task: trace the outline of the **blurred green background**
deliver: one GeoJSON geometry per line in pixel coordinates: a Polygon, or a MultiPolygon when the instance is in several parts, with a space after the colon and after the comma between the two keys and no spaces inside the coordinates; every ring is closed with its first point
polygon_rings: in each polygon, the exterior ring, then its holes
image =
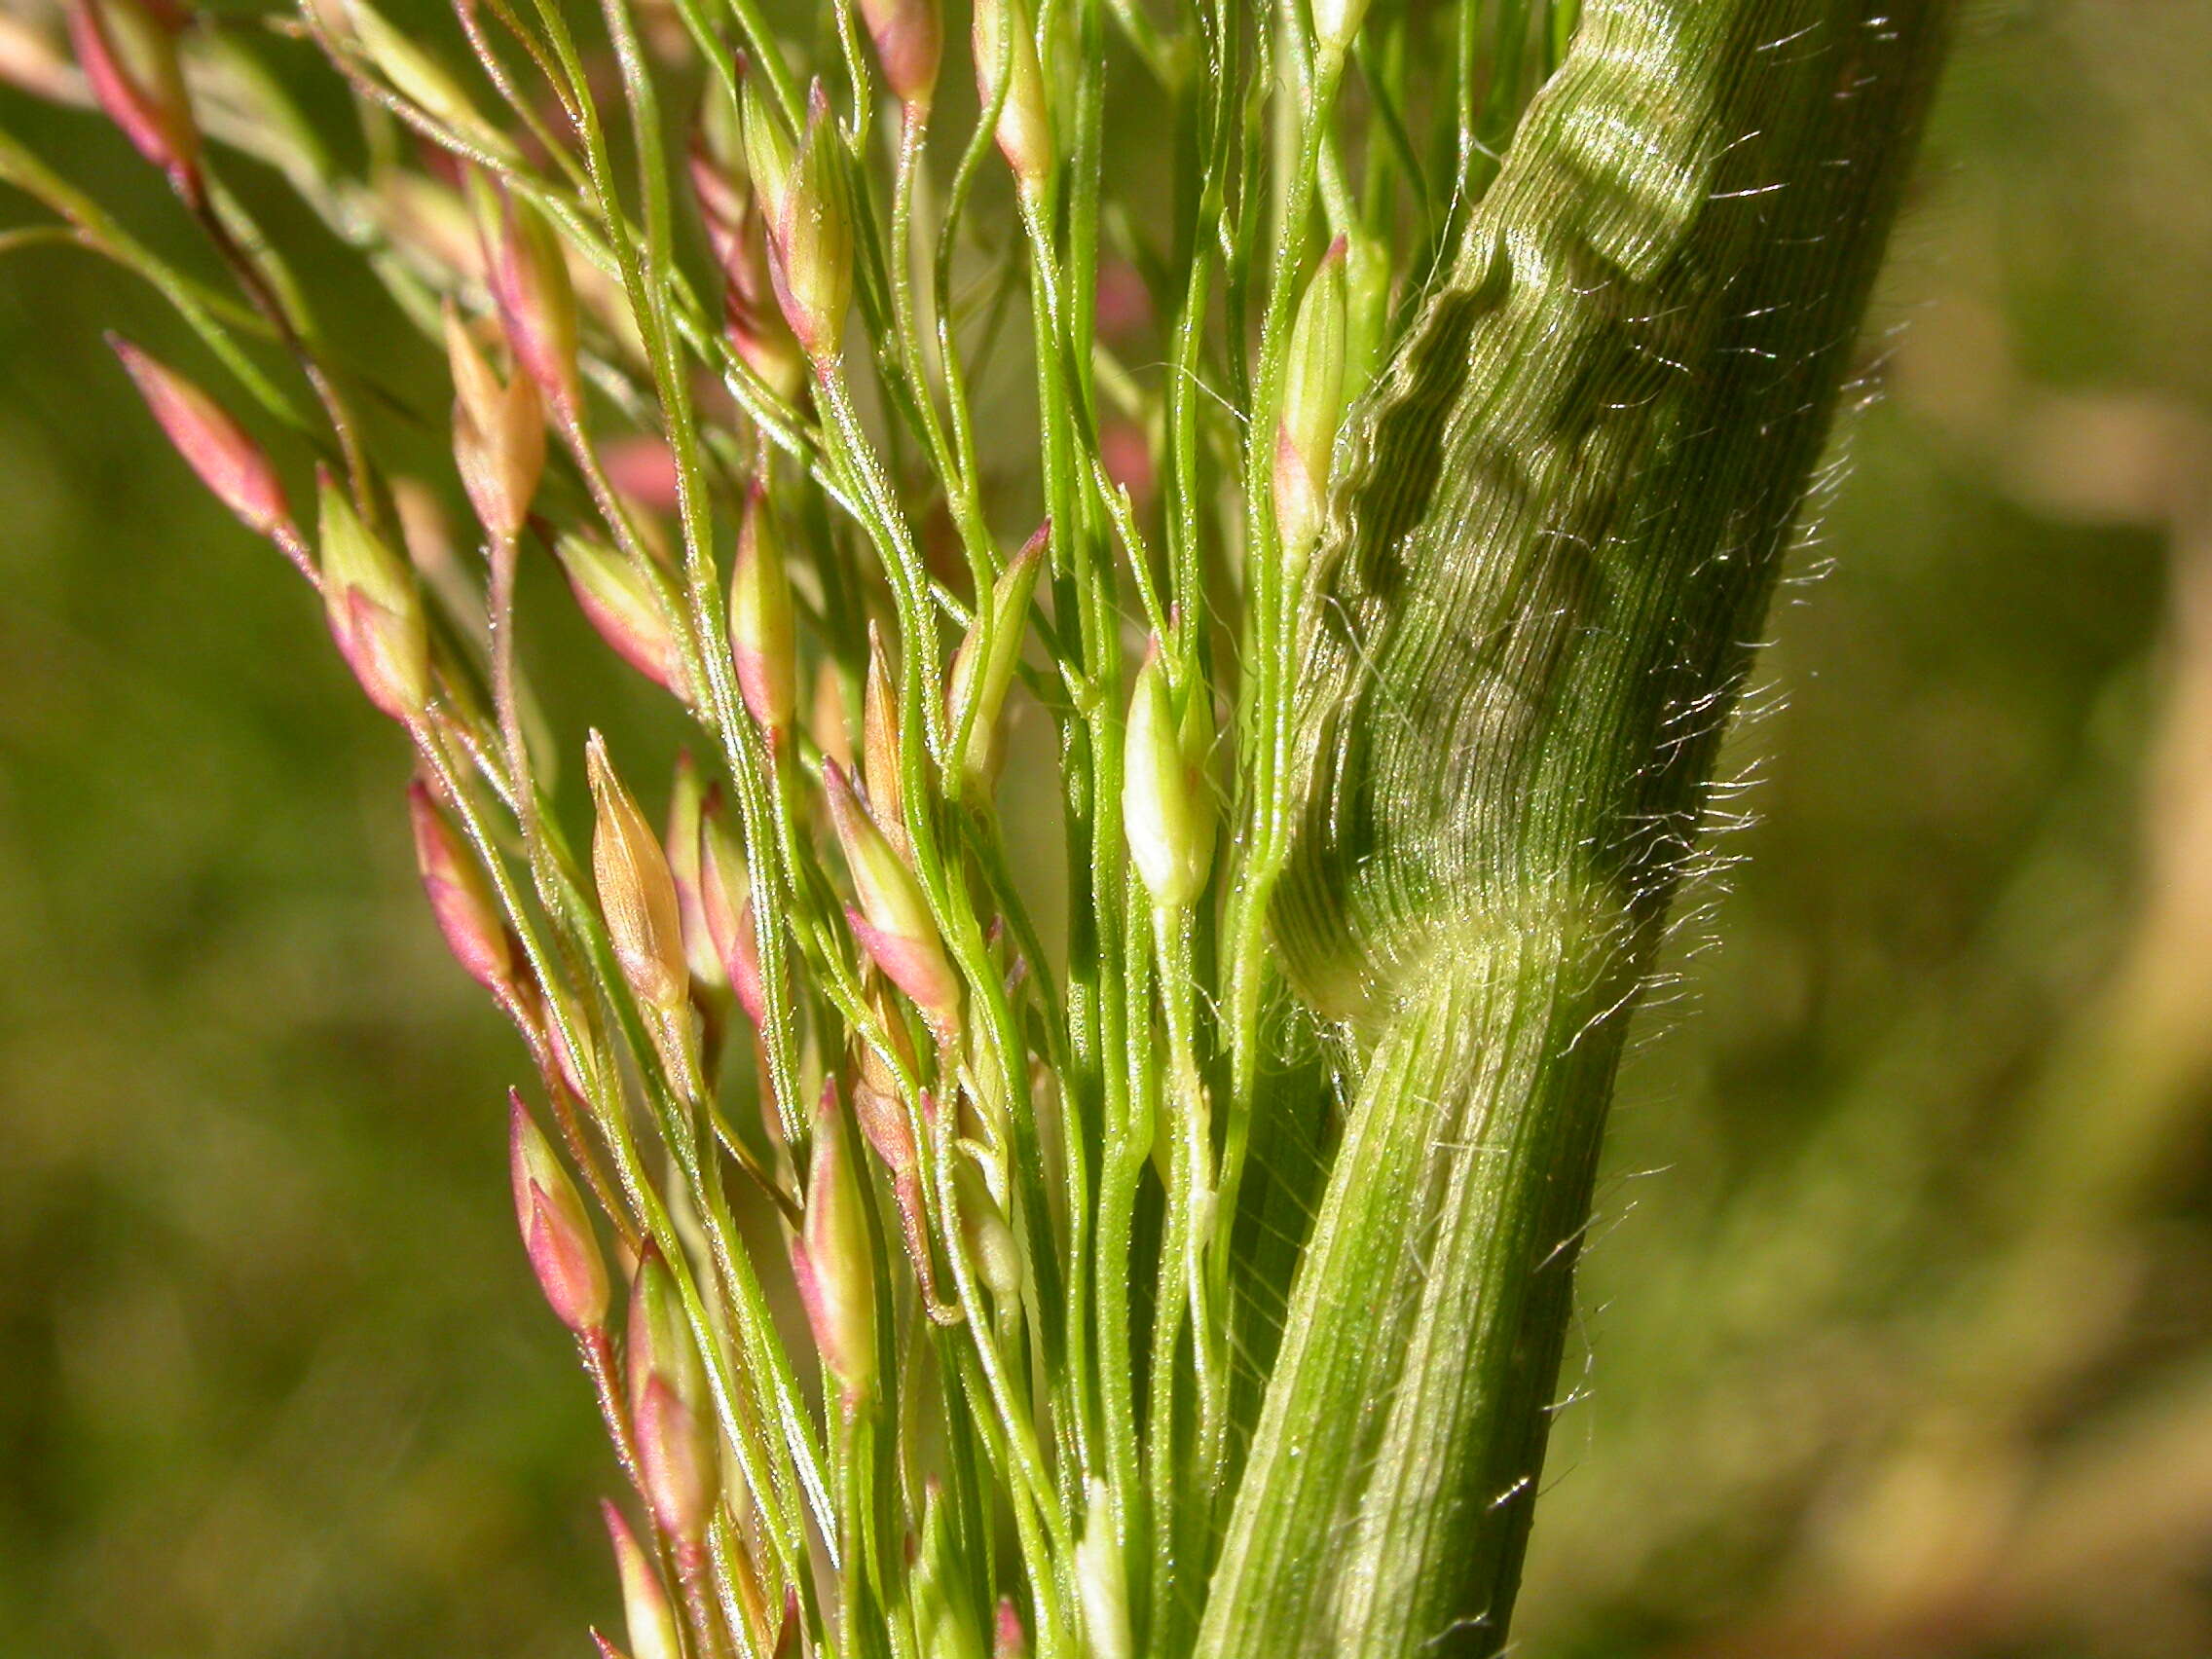
{"type": "MultiPolygon", "coordinates": [[[[2212,9],[2187,0],[2010,0],[1972,8],[1868,347],[1872,402],[1773,628],[1760,696],[1730,756],[1749,826],[1722,835],[1624,1085],[1530,1568],[1519,1651],[1538,1656],[2185,1656],[2212,1644],[2212,9]]],[[[0,263],[0,1653],[129,1659],[577,1654],[615,1598],[590,1500],[611,1477],[585,1393],[511,1237],[498,1098],[524,1058],[444,953],[423,909],[404,835],[402,746],[353,692],[295,579],[207,502],[134,405],[98,334],[111,323],[173,341],[146,295],[79,255],[41,249],[0,263]]],[[[0,92],[0,119],[162,223],[157,193],[112,136],[0,92]]]]}

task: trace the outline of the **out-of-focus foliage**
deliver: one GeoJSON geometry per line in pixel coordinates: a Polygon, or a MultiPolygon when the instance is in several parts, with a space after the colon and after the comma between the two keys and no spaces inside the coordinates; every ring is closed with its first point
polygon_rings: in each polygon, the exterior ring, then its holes
{"type": "MultiPolygon", "coordinates": [[[[2188,1654],[2212,1649],[2212,1249],[2202,1139],[2212,1037],[2212,14],[2166,0],[2046,0],[1972,12],[1881,315],[1903,328],[1819,553],[1837,568],[1780,609],[1766,676],[1788,695],[1738,740],[1757,825],[1717,844],[1744,859],[1683,933],[1681,1013],[1657,1013],[1623,1095],[1587,1284],[1588,1393],[1561,1414],[1520,1641],[1532,1655],[2188,1654]]],[[[120,1657],[581,1652],[581,1621],[611,1617],[615,1595],[586,1496],[612,1479],[585,1391],[532,1286],[506,1212],[500,1091],[525,1063],[440,947],[409,867],[397,740],[354,696],[295,579],[207,502],[139,412],[97,336],[117,319],[166,345],[148,298],[78,255],[39,249],[0,264],[0,1652],[120,1657]]],[[[160,188],[100,133],[106,199],[160,207],[160,188]]],[[[582,651],[595,710],[628,688],[582,651]]]]}

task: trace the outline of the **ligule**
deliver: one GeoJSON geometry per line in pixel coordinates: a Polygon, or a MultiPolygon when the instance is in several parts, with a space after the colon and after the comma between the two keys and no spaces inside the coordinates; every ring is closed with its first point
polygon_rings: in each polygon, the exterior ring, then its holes
{"type": "MultiPolygon", "coordinates": [[[[1310,1037],[1286,991],[1276,879],[1315,905],[1391,873],[1357,776],[1333,792],[1292,864],[1305,766],[1335,710],[1297,689],[1329,625],[1367,624],[1387,595],[1309,608],[1309,588],[1337,582],[1346,490],[1419,464],[1375,434],[1442,420],[1432,359],[1391,356],[1409,273],[1459,273],[1457,236],[1534,85],[1528,43],[1565,38],[1565,0],[1475,0],[1465,9],[1146,7],[977,0],[967,49],[978,98],[971,131],[930,132],[948,51],[940,0],[864,0],[812,33],[843,49],[806,58],[739,5],[731,43],[694,10],[497,8],[498,45],[468,5],[458,56],[361,0],[308,8],[301,22],[377,138],[358,177],[271,72],[248,121],[199,22],[164,0],[69,0],[66,27],[89,100],[196,212],[240,298],[130,248],[280,442],[272,456],[215,397],[131,344],[114,346],[166,438],[223,505],[315,582],[329,630],[371,703],[405,728],[415,848],[433,918],[454,957],[517,1027],[544,1094],[508,1105],[513,1196],[528,1265],[577,1347],[642,1524],[608,1506],[632,1659],[1070,1659],[1192,1653],[1244,1469],[1267,1377],[1299,1255],[1274,1237],[1319,1193],[1269,1168],[1271,1133],[1315,1137],[1335,1095],[1327,1066],[1280,1056],[1310,1037]],[[445,361],[451,393],[416,409],[374,343],[324,326],[222,178],[240,150],[276,165],[445,361]],[[542,572],[650,688],[589,736],[581,790],[549,769],[578,739],[541,713],[516,661],[542,572]],[[397,553],[392,519],[418,528],[458,490],[484,546],[397,553]],[[420,431],[446,434],[451,477],[398,480],[388,461],[420,431]],[[632,793],[677,747],[632,734],[652,718],[689,728],[662,809],[632,793]],[[295,529],[281,476],[317,478],[314,544],[295,529]],[[1136,182],[1165,146],[1183,172],[1164,209],[1136,182]]],[[[126,250],[68,188],[8,163],[8,175],[101,251],[126,250]]],[[[534,670],[615,697],[594,654],[546,651],[534,670]]],[[[1357,1419],[1361,1400],[1301,1397],[1311,1421],[1357,1419]]],[[[1414,730],[1396,681],[1363,691],[1414,730]]],[[[1592,5],[1601,40],[1633,8],[1592,5]]]]}

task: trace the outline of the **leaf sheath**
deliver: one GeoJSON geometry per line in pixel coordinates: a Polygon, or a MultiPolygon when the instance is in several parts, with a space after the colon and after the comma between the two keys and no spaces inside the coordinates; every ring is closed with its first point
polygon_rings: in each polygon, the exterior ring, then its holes
{"type": "Polygon", "coordinates": [[[1457,252],[1346,440],[1343,490],[1303,620],[1295,839],[1271,920],[1293,992],[1344,1035],[1349,1107],[1217,1567],[1198,1651],[1208,1658],[1497,1652],[1519,1577],[1599,1145],[1624,1029],[1693,843],[1715,753],[1836,405],[1947,33],[1944,0],[1607,0],[1588,8],[1567,65],[1534,105],[1457,252]]]}

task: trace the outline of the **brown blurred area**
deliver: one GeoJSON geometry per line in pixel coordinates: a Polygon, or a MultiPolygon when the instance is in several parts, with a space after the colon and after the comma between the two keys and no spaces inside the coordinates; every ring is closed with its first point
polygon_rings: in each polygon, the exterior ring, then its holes
{"type": "MultiPolygon", "coordinates": [[[[1870,402],[1773,627],[1756,711],[1737,737],[1716,857],[1624,1083],[1516,1649],[1545,1659],[2160,1659],[2212,1652],[2212,9],[2187,0],[1989,0],[1972,5],[1868,347],[1870,402]]],[[[81,255],[41,247],[0,263],[0,1656],[579,1655],[615,1602],[590,1500],[612,1477],[582,1387],[511,1237],[498,1100],[523,1057],[438,945],[405,846],[402,748],[347,682],[296,579],[205,501],[134,406],[98,335],[118,325],[191,357],[149,296],[81,255]]],[[[182,245],[144,171],[108,133],[0,92],[0,119],[182,245]]],[[[551,620],[537,645],[576,667],[564,698],[642,732],[647,698],[578,633],[551,620]]],[[[411,341],[386,367],[400,382],[435,368],[411,341]]]]}

